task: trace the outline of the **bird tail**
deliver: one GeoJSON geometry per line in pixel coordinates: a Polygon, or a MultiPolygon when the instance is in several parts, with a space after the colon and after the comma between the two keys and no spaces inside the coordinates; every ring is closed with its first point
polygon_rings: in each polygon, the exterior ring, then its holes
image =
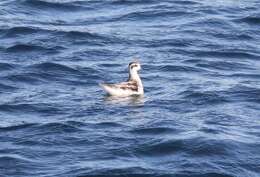
{"type": "Polygon", "coordinates": [[[108,85],[101,83],[99,83],[99,86],[105,91],[109,93],[110,93],[110,87],[108,85]]]}

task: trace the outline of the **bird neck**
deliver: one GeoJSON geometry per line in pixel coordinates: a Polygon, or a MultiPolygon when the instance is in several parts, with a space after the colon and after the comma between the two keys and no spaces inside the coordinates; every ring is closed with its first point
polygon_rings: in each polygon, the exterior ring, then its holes
{"type": "Polygon", "coordinates": [[[128,81],[133,81],[137,82],[138,88],[138,92],[143,93],[144,91],[142,82],[140,77],[137,71],[135,70],[130,70],[129,73],[129,77],[128,81]]]}
{"type": "Polygon", "coordinates": [[[132,81],[136,81],[139,86],[142,86],[142,82],[140,77],[137,71],[135,70],[130,70],[129,73],[129,79],[127,80],[132,81]]]}

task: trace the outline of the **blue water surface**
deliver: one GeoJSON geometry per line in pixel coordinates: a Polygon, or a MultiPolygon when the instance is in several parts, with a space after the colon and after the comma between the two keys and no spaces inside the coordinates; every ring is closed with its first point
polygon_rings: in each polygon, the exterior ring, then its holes
{"type": "Polygon", "coordinates": [[[185,177],[260,177],[260,0],[98,0],[1,0],[0,5],[0,177],[32,176],[37,177],[111,176],[148,177],[160,176],[185,177]],[[127,79],[127,64],[137,57],[142,65],[141,75],[145,88],[145,97],[116,98],[107,97],[98,84],[102,82],[119,82],[127,79]]]}

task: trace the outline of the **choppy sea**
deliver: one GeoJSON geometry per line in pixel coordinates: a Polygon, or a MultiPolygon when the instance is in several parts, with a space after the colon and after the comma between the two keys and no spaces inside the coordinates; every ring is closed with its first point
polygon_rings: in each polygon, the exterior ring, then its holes
{"type": "Polygon", "coordinates": [[[0,5],[0,177],[82,177],[86,176],[143,177],[260,177],[260,0],[98,0],[1,0],[0,5]],[[119,82],[127,79],[127,64],[137,57],[142,65],[141,75],[145,89],[145,97],[115,98],[106,96],[98,84],[102,82],[119,82]]]}

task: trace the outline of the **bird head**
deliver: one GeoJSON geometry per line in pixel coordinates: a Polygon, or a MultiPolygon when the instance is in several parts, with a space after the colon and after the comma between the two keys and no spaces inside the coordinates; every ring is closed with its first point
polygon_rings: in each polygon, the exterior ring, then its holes
{"type": "Polygon", "coordinates": [[[141,68],[141,64],[137,61],[133,61],[135,62],[130,62],[129,65],[129,70],[132,71],[139,71],[141,68]]]}

